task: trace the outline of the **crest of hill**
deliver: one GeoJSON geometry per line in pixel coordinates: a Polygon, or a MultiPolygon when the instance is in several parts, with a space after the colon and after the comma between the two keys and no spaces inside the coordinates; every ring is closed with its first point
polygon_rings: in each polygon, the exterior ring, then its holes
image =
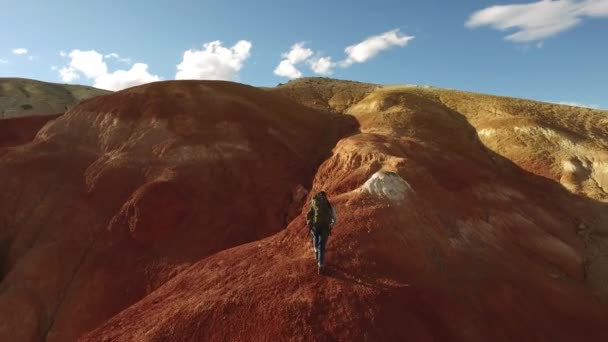
{"type": "MultiPolygon", "coordinates": [[[[353,82],[325,79],[298,79],[275,89],[280,92],[287,88],[291,99],[312,107],[314,103],[325,103],[325,107],[355,116],[360,124],[362,132],[387,136],[399,139],[412,139],[423,146],[434,147],[446,155],[463,154],[469,159],[489,160],[501,168],[509,168],[511,163],[525,171],[556,183],[569,193],[589,199],[589,207],[597,213],[593,218],[587,217],[577,227],[578,233],[586,242],[586,281],[603,298],[608,299],[608,274],[604,265],[608,264],[608,240],[604,237],[608,232],[608,211],[604,208],[608,200],[608,111],[542,102],[538,101],[416,85],[383,85],[375,86],[353,82]],[[477,140],[488,152],[481,154],[469,152],[471,140],[477,140]],[[332,107],[322,100],[329,98],[348,98],[353,100],[344,102],[338,107],[332,107]],[[354,91],[348,88],[352,83],[354,91]]],[[[452,173],[446,169],[446,176],[452,173]]]]}
{"type": "Polygon", "coordinates": [[[276,88],[263,90],[236,83],[216,81],[171,81],[148,84],[84,101],[43,127],[30,144],[0,149],[0,182],[0,219],[0,340],[5,341],[130,341],[275,341],[279,340],[462,341],[608,341],[606,304],[597,299],[608,299],[607,206],[603,200],[602,148],[605,144],[604,111],[569,112],[572,107],[545,107],[530,101],[415,86],[385,86],[318,78],[293,81],[276,88]],[[317,275],[305,221],[307,195],[325,189],[339,216],[328,245],[326,276],[317,275]]]}
{"type": "Polygon", "coordinates": [[[449,120],[464,120],[475,129],[469,133],[476,135],[490,149],[514,162],[525,170],[557,181],[574,192],[579,193],[604,202],[608,202],[608,111],[548,103],[538,101],[415,85],[380,85],[323,78],[304,78],[294,80],[270,90],[287,96],[295,101],[316,109],[333,111],[353,115],[361,121],[372,121],[376,123],[368,126],[367,132],[380,132],[401,135],[426,131],[419,139],[423,142],[436,139],[456,139],[449,127],[449,120]],[[447,129],[438,134],[437,129],[442,126],[447,129]],[[432,114],[444,113],[451,112],[440,117],[432,114]],[[434,121],[430,126],[428,120],[434,121]]]}
{"type": "Polygon", "coordinates": [[[225,250],[200,260],[131,306],[82,337],[82,341],[238,340],[273,341],[279,340],[460,341],[599,341],[608,339],[604,326],[608,316],[607,308],[592,295],[607,298],[606,249],[607,205],[601,202],[602,168],[596,165],[606,132],[593,126],[602,123],[604,112],[569,112],[573,109],[548,107],[529,101],[414,86],[378,86],[324,79],[304,79],[266,91],[282,93],[296,101],[325,112],[342,112],[359,123],[359,132],[341,138],[317,170],[310,193],[326,190],[339,217],[328,244],[327,275],[317,276],[305,222],[306,206],[286,228],[264,239],[225,250]],[[553,175],[565,154],[562,130],[567,129],[584,134],[594,134],[566,153],[585,159],[593,170],[567,179],[599,184],[576,193],[553,175]],[[526,154],[533,152],[544,157],[538,164],[526,154]],[[482,133],[489,126],[502,132],[492,134],[482,133]]]}
{"type": "Polygon", "coordinates": [[[0,78],[0,119],[39,115],[46,115],[62,113],[76,104],[85,99],[97,96],[112,93],[108,91],[87,86],[51,83],[21,78],[0,78]]]}
{"type": "Polygon", "coordinates": [[[311,77],[292,80],[284,84],[280,84],[274,88],[268,88],[269,91],[277,93],[286,96],[295,101],[318,110],[337,112],[342,112],[352,105],[360,101],[372,91],[380,86],[374,84],[318,77],[311,77]]]}
{"type": "Polygon", "coordinates": [[[0,179],[11,180],[0,184],[0,206],[12,209],[0,212],[0,323],[0,340],[35,341],[71,341],[146,295],[196,261],[221,250],[268,236],[282,229],[299,211],[316,168],[327,156],[339,138],[357,129],[353,117],[319,112],[282,97],[247,85],[218,81],[167,81],[143,85],[84,101],[43,127],[31,143],[0,150],[0,179]]]}

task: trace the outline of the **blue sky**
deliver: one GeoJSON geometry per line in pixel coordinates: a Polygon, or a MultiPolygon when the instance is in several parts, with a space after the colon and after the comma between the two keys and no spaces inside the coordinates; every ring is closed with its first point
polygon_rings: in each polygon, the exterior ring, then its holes
{"type": "Polygon", "coordinates": [[[427,0],[423,1],[386,0],[364,1],[263,1],[126,1],[28,1],[0,0],[0,76],[32,78],[52,82],[86,84],[115,89],[160,79],[191,78],[228,79],[259,86],[272,86],[298,76],[323,76],[385,84],[407,83],[427,85],[556,102],[574,102],[608,109],[608,0],[448,1],[427,0]]]}

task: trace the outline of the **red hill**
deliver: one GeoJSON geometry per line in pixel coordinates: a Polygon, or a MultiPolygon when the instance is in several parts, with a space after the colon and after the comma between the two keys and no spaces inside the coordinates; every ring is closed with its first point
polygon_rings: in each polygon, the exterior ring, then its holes
{"type": "Polygon", "coordinates": [[[603,122],[606,112],[422,87],[388,87],[323,79],[303,79],[274,89],[262,90],[234,83],[187,81],[153,83],[85,101],[43,128],[32,143],[0,152],[0,176],[11,181],[0,184],[0,201],[5,209],[0,216],[0,253],[2,264],[0,298],[0,340],[98,341],[353,340],[479,341],[498,340],[602,341],[608,339],[605,270],[607,243],[603,234],[608,222],[606,153],[608,133],[603,122]],[[328,274],[317,276],[303,215],[306,191],[326,190],[338,213],[338,223],[328,243],[328,274]]]}

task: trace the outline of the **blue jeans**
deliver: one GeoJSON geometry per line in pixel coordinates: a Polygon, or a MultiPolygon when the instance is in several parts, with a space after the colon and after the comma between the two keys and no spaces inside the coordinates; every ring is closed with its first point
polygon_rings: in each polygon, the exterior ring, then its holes
{"type": "Polygon", "coordinates": [[[316,255],[315,255],[317,263],[322,267],[324,265],[324,261],[325,249],[329,235],[329,228],[325,229],[317,229],[317,233],[312,229],[312,243],[316,250],[316,255]]]}

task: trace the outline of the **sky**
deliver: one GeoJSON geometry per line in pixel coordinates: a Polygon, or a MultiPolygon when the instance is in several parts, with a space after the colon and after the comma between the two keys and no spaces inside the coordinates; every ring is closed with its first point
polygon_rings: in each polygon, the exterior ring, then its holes
{"type": "Polygon", "coordinates": [[[163,0],[82,1],[78,0],[0,0],[0,77],[20,77],[60,83],[86,84],[114,91],[153,81],[180,79],[222,79],[258,86],[273,86],[298,77],[320,76],[383,84],[416,84],[608,109],[608,0],[508,0],[414,1],[398,0],[350,1],[338,0],[279,1],[201,0],[197,1],[163,0]]]}

